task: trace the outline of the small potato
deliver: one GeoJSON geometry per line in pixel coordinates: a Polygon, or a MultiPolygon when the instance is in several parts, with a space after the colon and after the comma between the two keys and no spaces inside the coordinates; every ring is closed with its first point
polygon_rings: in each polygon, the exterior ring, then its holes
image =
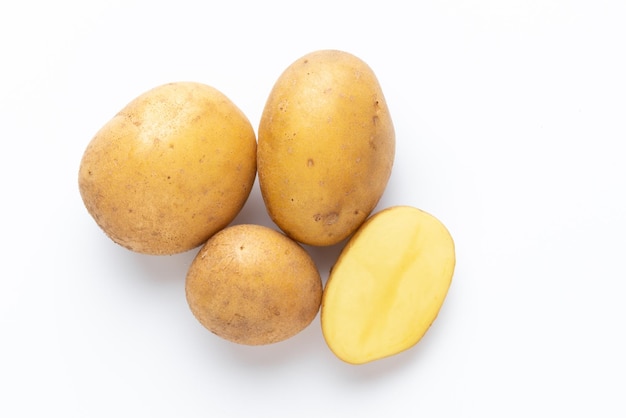
{"type": "Polygon", "coordinates": [[[256,139],[254,131],[246,116],[221,92],[204,84],[189,82],[180,82],[159,86],[134,99],[98,131],[85,150],[79,169],[79,190],[85,206],[97,223],[113,241],[135,252],[159,255],[183,252],[201,245],[217,231],[227,226],[241,210],[251,190],[256,174],[256,139]]]}
{"type": "Polygon", "coordinates": [[[257,162],[261,192],[270,217],[290,237],[305,244],[320,246],[336,244],[350,235],[362,224],[381,198],[391,173],[395,151],[395,134],[390,114],[379,82],[370,67],[360,59],[346,52],[333,50],[321,50],[304,56],[293,63],[281,74],[272,89],[264,108],[259,125],[257,162]]]}
{"type": "Polygon", "coordinates": [[[406,206],[396,206],[379,212],[366,221],[349,241],[332,269],[324,291],[321,312],[321,324],[324,337],[329,347],[340,359],[352,364],[362,364],[393,355],[405,350],[417,343],[427,331],[437,316],[449,289],[455,266],[455,249],[453,240],[444,225],[433,216],[415,208],[406,206]]]}
{"type": "Polygon", "coordinates": [[[319,310],[322,293],[321,277],[312,259],[301,246],[278,231],[259,225],[235,225],[218,232],[203,246],[191,264],[186,280],[186,297],[192,313],[203,326],[218,336],[236,343],[248,345],[262,345],[278,342],[294,336],[310,324],[319,310]]]}

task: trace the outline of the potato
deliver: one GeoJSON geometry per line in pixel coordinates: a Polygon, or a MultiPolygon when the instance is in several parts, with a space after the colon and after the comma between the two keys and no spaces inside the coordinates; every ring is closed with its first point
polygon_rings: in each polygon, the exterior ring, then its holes
{"type": "Polygon", "coordinates": [[[201,245],[212,235],[229,224],[241,209],[250,193],[256,174],[256,137],[249,120],[225,95],[212,87],[200,83],[180,82],[162,85],[146,92],[133,100],[100,129],[84,151],[79,170],[79,189],[86,208],[98,224],[113,241],[135,252],[158,255],[183,252],[201,245]]]}
{"type": "Polygon", "coordinates": [[[278,78],[266,102],[259,125],[257,162],[261,192],[270,217],[286,234],[301,243],[318,246],[332,245],[345,239],[361,225],[377,204],[388,182],[393,164],[395,149],[395,134],[389,111],[378,80],[368,65],[358,58],[346,52],[333,50],[321,50],[304,56],[293,63],[278,78]]]}
{"type": "Polygon", "coordinates": [[[455,266],[455,249],[453,239],[443,224],[430,214],[409,206],[396,206],[379,212],[366,221],[349,241],[341,253],[329,276],[324,292],[321,310],[321,322],[323,335],[330,349],[343,361],[353,364],[366,363],[399,353],[416,344],[427,331],[437,316],[449,289],[455,266]]]}
{"type": "Polygon", "coordinates": [[[322,293],[321,277],[313,261],[305,250],[297,243],[276,230],[264,226],[243,224],[228,227],[214,235],[201,249],[190,266],[185,283],[187,301],[193,314],[204,327],[226,340],[245,345],[263,345],[285,340],[297,334],[311,323],[319,311],[322,293]]]}

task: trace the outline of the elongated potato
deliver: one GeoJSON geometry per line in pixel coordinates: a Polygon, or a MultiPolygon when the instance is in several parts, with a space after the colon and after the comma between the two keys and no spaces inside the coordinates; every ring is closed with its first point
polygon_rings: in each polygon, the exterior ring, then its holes
{"type": "Polygon", "coordinates": [[[179,82],[158,86],[135,98],[98,131],[85,150],[79,169],[79,190],[86,208],[103,231],[115,242],[133,251],[154,255],[180,253],[201,245],[212,235],[229,224],[240,211],[248,197],[256,175],[256,138],[252,126],[241,110],[221,92],[210,86],[193,82],[179,82]]]}
{"type": "Polygon", "coordinates": [[[396,354],[409,348],[419,341],[434,321],[444,301],[451,283],[455,265],[455,250],[453,240],[444,225],[433,216],[415,208],[406,206],[396,206],[379,212],[366,221],[344,248],[330,274],[323,296],[321,312],[322,332],[329,347],[340,359],[353,364],[362,364],[396,354]]]}
{"type": "Polygon", "coordinates": [[[319,246],[336,244],[352,234],[367,218],[383,194],[390,176],[395,152],[395,134],[390,114],[380,85],[371,68],[359,58],[343,51],[323,50],[303,56],[288,67],[277,80],[266,102],[259,126],[257,162],[261,192],[270,217],[289,236],[302,243],[319,246]]]}

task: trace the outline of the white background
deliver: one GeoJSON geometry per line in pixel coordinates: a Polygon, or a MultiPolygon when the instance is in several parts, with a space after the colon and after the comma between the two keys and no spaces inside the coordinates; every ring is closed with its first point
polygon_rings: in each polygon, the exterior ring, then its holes
{"type": "MultiPolygon", "coordinates": [[[[30,1],[0,5],[0,168],[2,259],[0,276],[0,416],[129,417],[402,417],[483,417],[626,416],[626,306],[624,302],[626,273],[626,151],[626,2],[565,0],[285,1],[30,1]],[[446,224],[456,241],[458,263],[450,293],[438,318],[421,343],[405,353],[363,366],[349,366],[333,356],[322,338],[318,318],[304,331],[288,341],[265,347],[236,346],[206,332],[193,318],[184,299],[184,276],[195,251],[170,257],[139,256],[112,243],[89,217],[78,194],[77,173],[81,154],[94,133],[131,99],[148,89],[170,81],[191,80],[213,85],[232,99],[257,127],[266,96],[284,67],[307,52],[326,48],[342,49],[361,57],[374,69],[385,92],[397,130],[397,156],[391,180],[378,208],[405,203],[431,212],[446,224]]],[[[237,222],[268,223],[257,185],[237,222]]],[[[310,249],[325,279],[340,248],[310,249]]]]}

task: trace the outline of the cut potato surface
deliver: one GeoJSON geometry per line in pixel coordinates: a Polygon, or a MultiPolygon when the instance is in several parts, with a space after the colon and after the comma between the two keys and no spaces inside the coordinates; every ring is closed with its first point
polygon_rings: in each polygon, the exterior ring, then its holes
{"type": "Polygon", "coordinates": [[[362,364],[396,354],[413,346],[421,339],[437,316],[450,286],[455,266],[455,249],[453,239],[444,225],[430,214],[410,206],[396,206],[379,212],[364,223],[346,245],[331,272],[324,292],[321,311],[321,321],[323,334],[330,349],[342,360],[354,364],[362,364]]]}

